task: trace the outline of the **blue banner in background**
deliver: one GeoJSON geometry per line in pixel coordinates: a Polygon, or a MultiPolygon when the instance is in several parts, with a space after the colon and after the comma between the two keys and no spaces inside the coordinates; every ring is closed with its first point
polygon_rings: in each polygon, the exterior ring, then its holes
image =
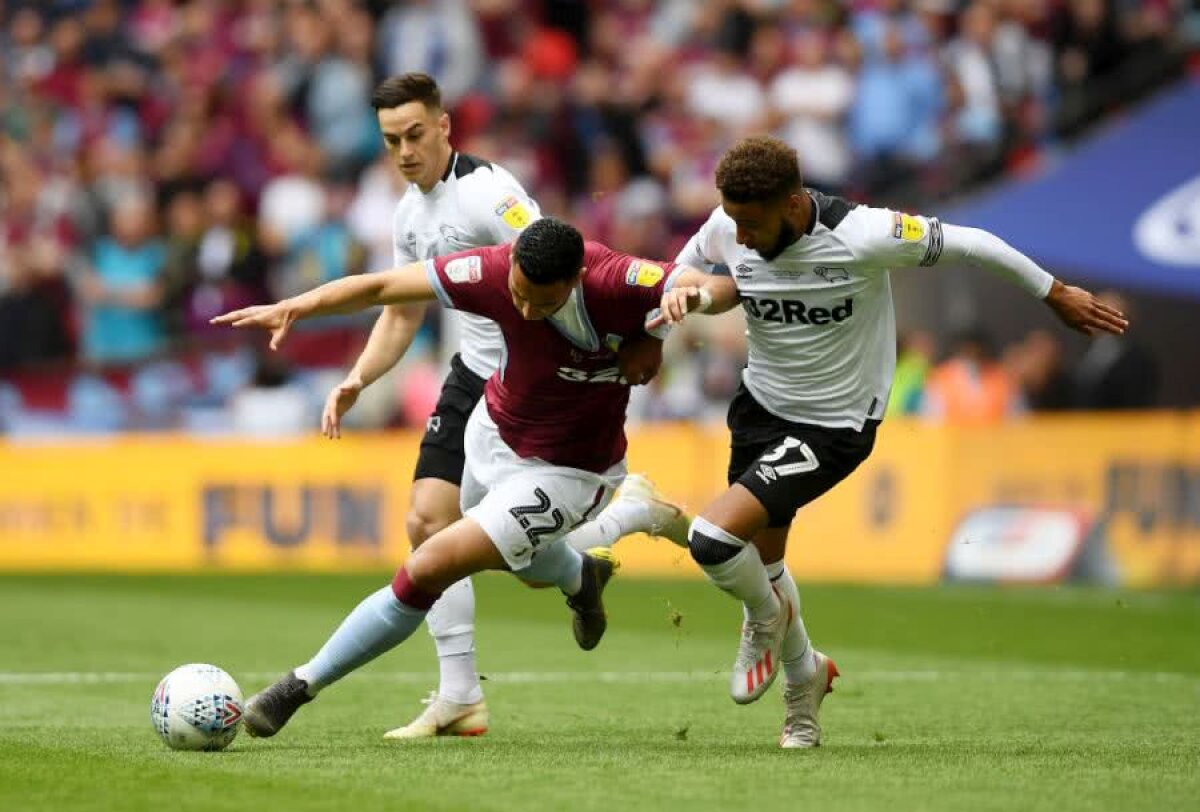
{"type": "Polygon", "coordinates": [[[1100,287],[1200,298],[1200,81],[1185,81],[1099,133],[1031,179],[1018,181],[942,214],[945,222],[983,228],[995,233],[1055,273],[1100,287]]]}

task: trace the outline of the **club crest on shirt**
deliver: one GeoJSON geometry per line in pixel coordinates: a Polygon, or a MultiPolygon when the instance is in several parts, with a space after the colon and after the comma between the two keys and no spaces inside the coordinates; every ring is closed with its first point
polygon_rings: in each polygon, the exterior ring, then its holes
{"type": "Polygon", "coordinates": [[[626,276],[626,284],[632,286],[638,286],[650,288],[654,287],[664,276],[664,269],[660,266],[636,259],[630,263],[626,276]]]}
{"type": "Polygon", "coordinates": [[[529,212],[525,205],[514,196],[510,195],[503,199],[495,208],[495,214],[503,219],[511,228],[519,230],[527,226],[531,221],[529,212]]]}
{"type": "Polygon", "coordinates": [[[468,244],[462,236],[457,228],[450,224],[440,224],[439,229],[440,242],[449,247],[450,251],[458,250],[468,244]]]}
{"type": "Polygon", "coordinates": [[[849,274],[846,268],[838,267],[818,266],[812,270],[816,275],[822,277],[826,282],[833,283],[849,280],[849,274]]]}
{"type": "Polygon", "coordinates": [[[905,241],[918,242],[925,236],[925,228],[920,218],[910,215],[897,212],[893,218],[893,238],[905,241]]]}
{"type": "Polygon", "coordinates": [[[467,256],[457,258],[447,263],[444,270],[447,277],[450,281],[458,284],[469,283],[476,283],[482,280],[481,261],[480,256],[467,256]]]}

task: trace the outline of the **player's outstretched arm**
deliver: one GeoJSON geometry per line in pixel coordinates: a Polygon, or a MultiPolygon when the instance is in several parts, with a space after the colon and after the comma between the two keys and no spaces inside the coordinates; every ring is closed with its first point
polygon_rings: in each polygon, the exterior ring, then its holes
{"type": "Polygon", "coordinates": [[[422,264],[414,263],[396,269],[347,277],[327,283],[305,293],[270,305],[259,305],[230,312],[213,318],[210,323],[229,325],[235,327],[260,327],[271,333],[270,348],[277,349],[295,321],[328,315],[356,312],[373,306],[416,302],[434,299],[435,293],[422,264]]]}
{"type": "Polygon", "coordinates": [[[1102,332],[1122,334],[1128,325],[1123,313],[1099,300],[1087,290],[1064,284],[1039,267],[1032,259],[1008,245],[1005,241],[985,230],[946,224],[942,226],[943,244],[940,258],[979,266],[1004,276],[1044,301],[1066,325],[1089,336],[1102,332]]]}
{"type": "Polygon", "coordinates": [[[323,435],[331,439],[340,438],[341,419],[355,403],[360,392],[387,372],[405,355],[423,321],[426,304],[387,304],[376,320],[365,347],[345,379],[331,390],[324,405],[321,424],[323,435]]]}
{"type": "Polygon", "coordinates": [[[664,293],[660,306],[661,314],[646,324],[648,330],[657,328],[663,325],[674,325],[680,323],[691,312],[701,312],[711,314],[726,312],[738,304],[739,298],[735,282],[731,277],[712,275],[689,267],[679,274],[671,288],[664,293]]]}

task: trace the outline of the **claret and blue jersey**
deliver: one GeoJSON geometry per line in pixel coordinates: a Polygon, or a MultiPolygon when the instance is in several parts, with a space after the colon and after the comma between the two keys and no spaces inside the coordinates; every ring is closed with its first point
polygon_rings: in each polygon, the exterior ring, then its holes
{"type": "Polygon", "coordinates": [[[647,316],[657,309],[679,268],[674,263],[646,260],[618,252],[594,242],[586,242],[584,256],[584,271],[566,304],[546,320],[525,320],[515,307],[508,285],[512,244],[465,251],[426,261],[425,267],[442,305],[489,318],[499,326],[504,344],[498,372],[489,379],[485,390],[486,406],[504,441],[520,456],[595,472],[605,471],[625,456],[624,422],[630,389],[617,370],[617,352],[622,342],[642,335],[647,316]]]}

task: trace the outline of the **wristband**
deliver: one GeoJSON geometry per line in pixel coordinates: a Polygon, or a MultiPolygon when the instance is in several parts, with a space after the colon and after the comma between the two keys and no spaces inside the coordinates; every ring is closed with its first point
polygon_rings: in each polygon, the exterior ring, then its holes
{"type": "Polygon", "coordinates": [[[713,298],[710,292],[704,288],[699,288],[699,304],[696,309],[697,312],[707,312],[713,303],[713,298]]]}

